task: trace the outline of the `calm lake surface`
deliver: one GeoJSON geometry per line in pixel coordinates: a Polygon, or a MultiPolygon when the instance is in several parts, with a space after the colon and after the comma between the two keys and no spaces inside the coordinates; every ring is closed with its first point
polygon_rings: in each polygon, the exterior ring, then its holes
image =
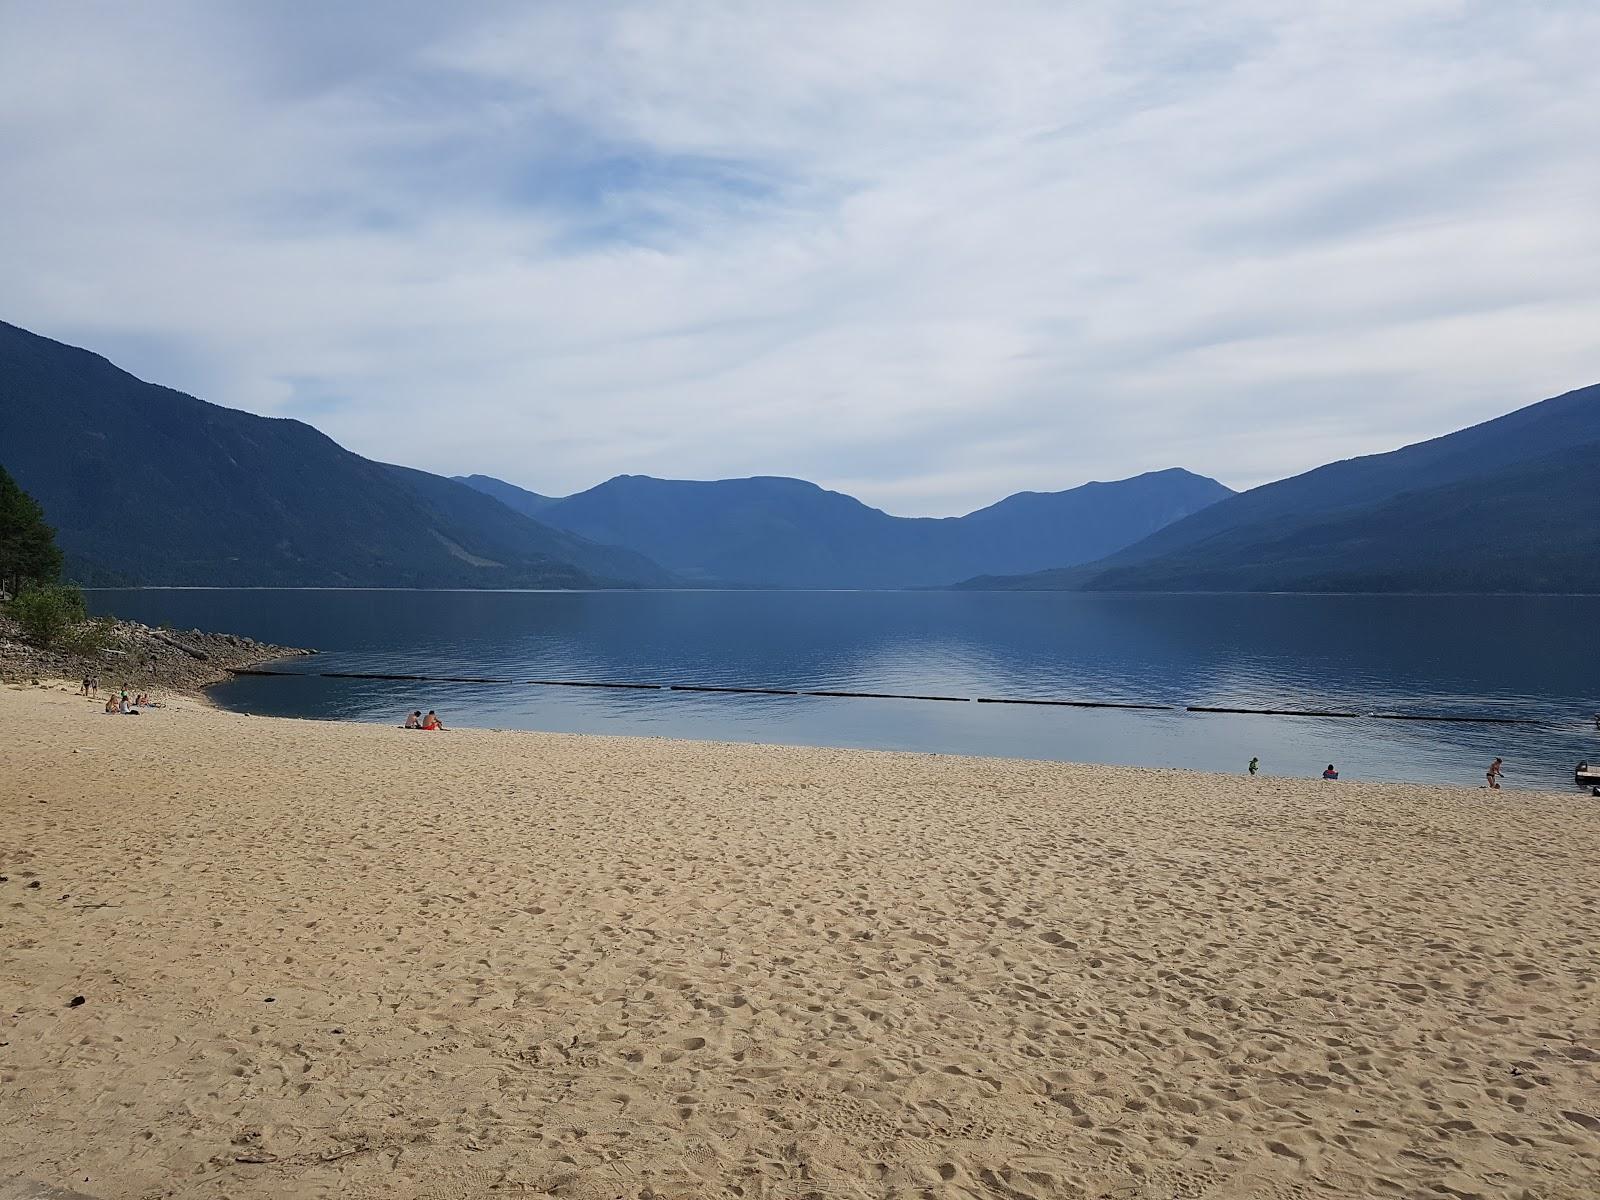
{"type": "Polygon", "coordinates": [[[269,667],[288,678],[241,677],[212,692],[223,706],[257,714],[399,723],[410,709],[436,709],[453,725],[907,750],[1238,771],[1256,754],[1267,774],[1316,776],[1331,760],[1345,777],[1480,783],[1493,755],[1507,759],[1507,786],[1572,788],[1572,765],[1600,758],[1591,714],[1600,710],[1600,598],[881,592],[516,592],[253,590],[103,590],[90,593],[90,608],[154,624],[233,632],[323,652],[269,667]],[[1522,726],[1064,708],[909,700],[758,696],[504,684],[423,683],[321,678],[325,671],[737,686],[1211,706],[1518,717],[1538,723],[1522,726]]]}

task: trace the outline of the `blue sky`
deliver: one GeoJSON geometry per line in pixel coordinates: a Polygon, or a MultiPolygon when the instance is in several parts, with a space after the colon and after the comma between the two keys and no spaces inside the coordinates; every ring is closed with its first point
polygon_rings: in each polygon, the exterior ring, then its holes
{"type": "Polygon", "coordinates": [[[1006,494],[1183,465],[1241,487],[1468,424],[1600,378],[1600,4],[1467,2],[1126,4],[820,3],[369,4],[0,4],[0,318],[103,352],[139,375],[239,408],[307,419],[359,453],[451,474],[480,471],[558,494],[625,472],[673,476],[801,475],[904,514],[965,512],[1006,494]]]}

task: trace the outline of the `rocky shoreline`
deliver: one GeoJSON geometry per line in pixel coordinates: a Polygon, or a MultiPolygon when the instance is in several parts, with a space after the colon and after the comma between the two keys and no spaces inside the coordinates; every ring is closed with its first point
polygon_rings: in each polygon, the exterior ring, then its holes
{"type": "Polygon", "coordinates": [[[274,645],[233,634],[161,629],[126,620],[86,624],[83,628],[96,630],[95,645],[73,644],[44,648],[26,642],[14,621],[0,615],[0,681],[25,683],[54,678],[78,680],[87,675],[98,676],[102,690],[125,686],[132,690],[155,690],[197,695],[205,688],[228,679],[232,671],[279,660],[313,654],[314,650],[274,645]]]}

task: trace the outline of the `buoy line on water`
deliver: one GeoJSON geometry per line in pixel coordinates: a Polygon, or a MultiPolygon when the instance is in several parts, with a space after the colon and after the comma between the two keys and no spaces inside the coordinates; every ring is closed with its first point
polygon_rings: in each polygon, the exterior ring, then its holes
{"type": "Polygon", "coordinates": [[[884,699],[1165,712],[1186,712],[1202,714],[1287,716],[1292,717],[1539,726],[1549,723],[1518,717],[1280,709],[1139,703],[1122,701],[1042,698],[972,697],[942,695],[832,690],[809,690],[766,687],[587,680],[520,679],[502,677],[440,676],[362,672],[302,672],[237,669],[230,672],[237,676],[284,678],[315,678],[396,682],[559,687],[793,697],[884,699]]]}

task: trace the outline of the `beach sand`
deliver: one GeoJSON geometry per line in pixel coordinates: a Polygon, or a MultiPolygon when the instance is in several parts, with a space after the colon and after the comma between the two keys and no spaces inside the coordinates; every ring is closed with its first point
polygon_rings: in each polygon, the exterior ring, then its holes
{"type": "Polygon", "coordinates": [[[137,718],[109,717],[63,688],[0,688],[0,1181],[12,1175],[101,1197],[913,1197],[1595,1197],[1600,1176],[1600,803],[1574,795],[1243,777],[935,756],[477,731],[422,735],[391,728],[250,718],[183,701],[137,718]]]}

